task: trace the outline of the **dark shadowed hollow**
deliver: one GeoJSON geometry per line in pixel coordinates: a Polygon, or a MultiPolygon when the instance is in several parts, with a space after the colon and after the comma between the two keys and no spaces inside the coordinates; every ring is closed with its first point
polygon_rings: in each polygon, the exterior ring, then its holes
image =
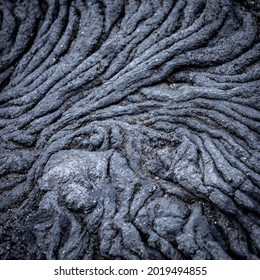
{"type": "Polygon", "coordinates": [[[240,259],[260,259],[260,152],[259,143],[260,121],[260,1],[216,0],[67,0],[0,0],[0,255],[1,259],[240,259]]]}

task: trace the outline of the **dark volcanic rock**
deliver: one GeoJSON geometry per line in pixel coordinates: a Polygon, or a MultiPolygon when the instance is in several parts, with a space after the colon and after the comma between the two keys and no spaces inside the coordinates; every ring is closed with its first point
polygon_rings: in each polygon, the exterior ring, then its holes
{"type": "Polygon", "coordinates": [[[2,0],[0,4],[0,189],[0,259],[260,259],[260,219],[259,132],[260,48],[259,1],[211,0],[119,1],[53,0],[12,1],[2,0]]]}

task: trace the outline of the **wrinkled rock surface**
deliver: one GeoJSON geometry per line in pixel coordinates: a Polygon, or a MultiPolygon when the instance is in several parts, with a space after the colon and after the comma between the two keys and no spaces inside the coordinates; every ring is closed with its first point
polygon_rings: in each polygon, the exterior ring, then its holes
{"type": "Polygon", "coordinates": [[[260,175],[259,154],[260,108],[259,104],[260,84],[260,2],[231,0],[156,0],[100,1],[73,0],[15,1],[1,0],[0,5],[0,242],[0,259],[260,259],[260,175]]]}

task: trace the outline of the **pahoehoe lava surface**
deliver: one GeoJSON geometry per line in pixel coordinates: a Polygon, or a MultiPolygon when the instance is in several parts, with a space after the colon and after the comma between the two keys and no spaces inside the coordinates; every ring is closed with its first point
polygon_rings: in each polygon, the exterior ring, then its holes
{"type": "Polygon", "coordinates": [[[0,259],[260,259],[260,187],[259,146],[260,40],[260,2],[231,0],[130,0],[126,1],[66,0],[0,0],[0,249],[0,259]]]}

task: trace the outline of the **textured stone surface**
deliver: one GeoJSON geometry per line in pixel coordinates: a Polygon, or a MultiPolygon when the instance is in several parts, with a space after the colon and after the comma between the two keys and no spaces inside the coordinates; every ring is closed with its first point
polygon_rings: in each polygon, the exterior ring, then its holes
{"type": "Polygon", "coordinates": [[[259,123],[260,55],[260,1],[213,0],[117,1],[74,1],[52,0],[13,1],[2,0],[0,6],[0,259],[260,259],[259,123]]]}

